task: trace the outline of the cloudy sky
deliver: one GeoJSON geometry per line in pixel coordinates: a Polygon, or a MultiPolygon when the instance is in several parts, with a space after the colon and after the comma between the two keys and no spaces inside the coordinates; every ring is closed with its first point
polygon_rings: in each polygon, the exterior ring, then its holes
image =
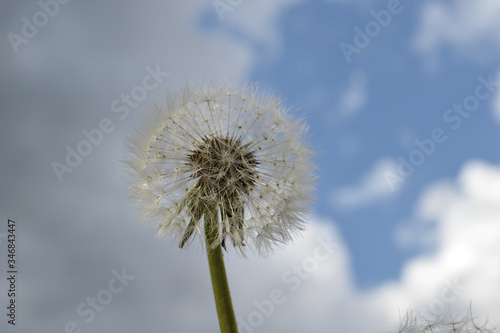
{"type": "Polygon", "coordinates": [[[461,312],[471,304],[477,315],[500,322],[500,42],[500,3],[496,0],[388,0],[164,1],[43,1],[3,2],[0,6],[0,166],[1,321],[1,332],[218,332],[218,327],[206,259],[200,246],[181,251],[172,242],[155,238],[152,225],[140,224],[133,204],[127,199],[123,173],[124,141],[145,113],[187,82],[215,78],[240,83],[257,80],[263,91],[283,96],[309,124],[312,144],[319,153],[315,160],[320,178],[307,233],[269,259],[254,257],[243,259],[231,252],[226,257],[227,271],[241,332],[387,332],[397,329],[398,320],[409,308],[430,317],[443,311],[461,312]],[[16,327],[7,324],[7,219],[16,221],[17,236],[16,327]],[[88,147],[83,142],[94,129],[102,130],[103,137],[88,147]],[[88,150],[87,156],[67,158],[77,148],[88,150]]]}

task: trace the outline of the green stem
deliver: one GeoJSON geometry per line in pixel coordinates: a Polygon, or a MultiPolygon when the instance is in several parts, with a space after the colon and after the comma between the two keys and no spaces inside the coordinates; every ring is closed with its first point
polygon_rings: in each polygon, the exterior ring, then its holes
{"type": "Polygon", "coordinates": [[[211,278],[214,295],[221,333],[238,333],[238,328],[233,308],[225,269],[221,245],[220,243],[214,248],[212,248],[213,244],[219,240],[218,234],[219,232],[217,210],[212,208],[210,212],[205,212],[205,232],[207,252],[211,278]]]}

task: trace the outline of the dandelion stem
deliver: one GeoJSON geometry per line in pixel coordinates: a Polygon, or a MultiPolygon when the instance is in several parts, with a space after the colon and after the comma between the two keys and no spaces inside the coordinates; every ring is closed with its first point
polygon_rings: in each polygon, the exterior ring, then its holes
{"type": "Polygon", "coordinates": [[[205,232],[209,267],[216,306],[221,333],[237,333],[238,331],[229,288],[224,264],[222,250],[218,235],[219,232],[218,227],[218,220],[217,209],[208,209],[209,211],[205,213],[205,232]],[[213,244],[217,242],[219,242],[214,249],[213,244]]]}

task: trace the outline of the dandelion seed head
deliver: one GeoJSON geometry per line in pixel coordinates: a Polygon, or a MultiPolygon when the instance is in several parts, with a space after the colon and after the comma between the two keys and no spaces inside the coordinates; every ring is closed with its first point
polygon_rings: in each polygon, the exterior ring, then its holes
{"type": "Polygon", "coordinates": [[[225,247],[228,238],[238,250],[251,249],[264,256],[269,254],[279,245],[289,242],[295,233],[304,229],[314,181],[313,166],[311,162],[312,152],[306,142],[307,129],[302,120],[293,118],[280,100],[272,96],[261,96],[252,84],[236,90],[230,85],[207,82],[197,87],[187,85],[182,94],[170,95],[165,106],[157,106],[132,137],[127,140],[128,154],[126,161],[131,185],[129,191],[131,197],[136,201],[141,220],[157,222],[158,235],[177,238],[180,247],[188,246],[199,233],[203,237],[205,214],[208,210],[216,210],[218,234],[211,247],[221,244],[225,247]]]}

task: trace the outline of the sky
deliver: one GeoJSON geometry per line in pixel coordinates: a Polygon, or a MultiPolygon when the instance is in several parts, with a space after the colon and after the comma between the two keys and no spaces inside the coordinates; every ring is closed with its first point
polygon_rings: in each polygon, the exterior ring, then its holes
{"type": "Polygon", "coordinates": [[[242,258],[230,251],[224,257],[240,332],[394,332],[402,315],[411,309],[429,317],[448,311],[459,313],[471,306],[478,316],[500,324],[500,154],[497,149],[500,136],[500,3],[496,0],[387,0],[169,1],[93,1],[43,0],[1,3],[0,8],[0,250],[1,332],[219,332],[206,258],[200,246],[181,251],[173,242],[155,237],[154,225],[140,223],[133,203],[127,198],[123,162],[126,139],[144,116],[171,92],[179,92],[186,83],[214,78],[235,83],[257,82],[262,91],[280,96],[309,124],[310,143],[318,153],[314,160],[319,178],[306,232],[270,258],[242,258]],[[16,326],[8,324],[8,239],[9,219],[16,222],[16,326]],[[84,143],[97,128],[102,134],[89,145],[84,143]],[[75,157],[70,152],[84,148],[86,156],[75,157]]]}

